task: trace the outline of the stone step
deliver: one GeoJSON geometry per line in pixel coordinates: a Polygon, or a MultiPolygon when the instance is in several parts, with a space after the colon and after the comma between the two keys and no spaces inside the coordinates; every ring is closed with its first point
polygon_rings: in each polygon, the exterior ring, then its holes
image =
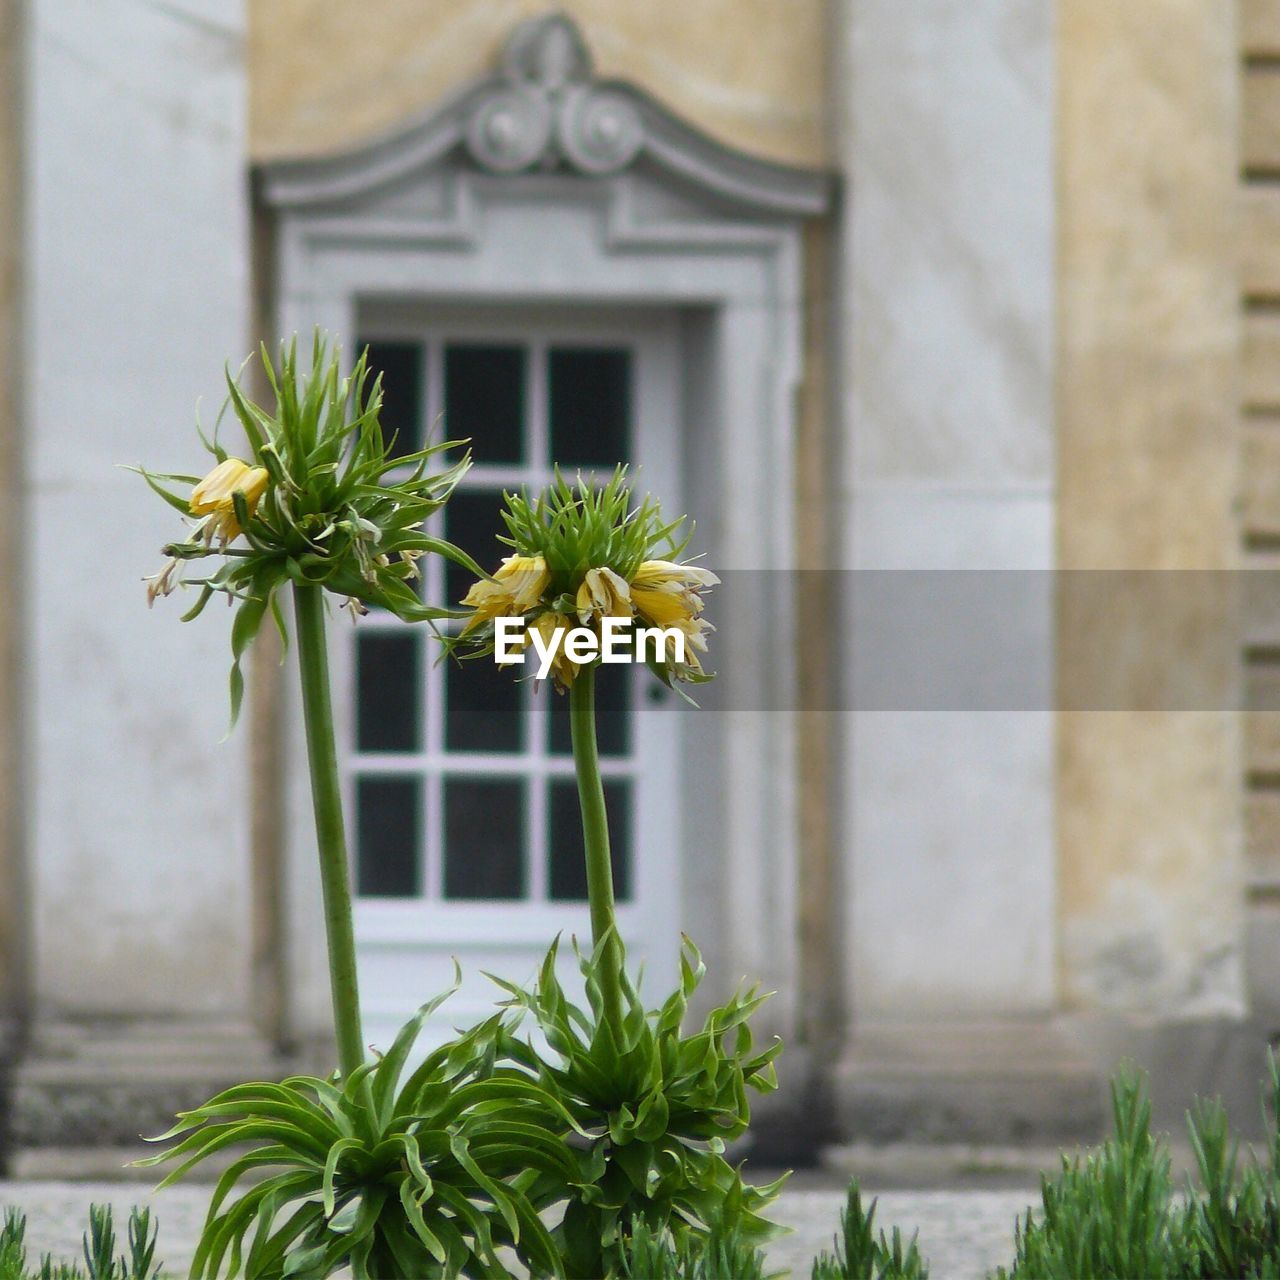
{"type": "Polygon", "coordinates": [[[10,1167],[31,1163],[30,1151],[81,1150],[93,1147],[135,1147],[141,1135],[154,1135],[169,1129],[177,1112],[195,1107],[223,1088],[246,1081],[279,1079],[296,1071],[298,1064],[277,1054],[263,1037],[244,1025],[151,1020],[125,1024],[46,1023],[38,1026],[9,1073],[10,1167]]]}

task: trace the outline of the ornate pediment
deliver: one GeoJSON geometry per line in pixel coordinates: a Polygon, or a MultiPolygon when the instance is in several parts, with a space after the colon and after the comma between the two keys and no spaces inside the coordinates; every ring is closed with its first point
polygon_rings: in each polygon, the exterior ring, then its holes
{"type": "Polygon", "coordinates": [[[648,94],[627,82],[596,79],[589,50],[576,23],[561,13],[521,22],[507,40],[496,74],[464,90],[434,112],[385,137],[344,154],[315,159],[272,162],[259,169],[263,197],[271,206],[305,206],[357,200],[448,160],[462,161],[487,174],[502,175],[556,171],[601,178],[618,174],[643,161],[706,194],[756,213],[814,217],[829,208],[833,183],[828,173],[776,164],[726,147],[673,114],[648,94]]]}
{"type": "Polygon", "coordinates": [[[595,82],[589,52],[574,22],[560,14],[523,23],[513,31],[502,60],[501,81],[492,84],[472,107],[465,134],[467,148],[477,165],[494,172],[511,172],[562,165],[580,173],[601,174],[617,172],[632,163],[644,143],[645,129],[636,103],[622,90],[595,82]]]}

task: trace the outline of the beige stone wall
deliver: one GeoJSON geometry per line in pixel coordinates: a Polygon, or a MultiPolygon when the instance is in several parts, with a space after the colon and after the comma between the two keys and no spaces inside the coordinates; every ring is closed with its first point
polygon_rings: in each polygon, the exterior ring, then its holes
{"type": "Polygon", "coordinates": [[[19,645],[24,614],[20,596],[21,552],[21,313],[20,270],[22,245],[20,112],[23,75],[22,5],[16,0],[0,0],[0,1019],[21,1005],[25,970],[21,801],[22,721],[20,699],[19,645]]]}
{"type": "MultiPolygon", "coordinates": [[[[1273,0],[1243,0],[1240,11],[1242,84],[1241,137],[1241,309],[1243,321],[1243,371],[1240,426],[1244,469],[1243,516],[1246,565],[1273,572],[1280,568],[1280,187],[1275,182],[1280,173],[1280,4],[1273,0]]],[[[1245,829],[1249,888],[1248,975],[1252,1008],[1274,1025],[1280,1018],[1280,993],[1275,980],[1280,967],[1280,710],[1280,611],[1266,607],[1246,613],[1245,829]]]]}
{"type": "MultiPolygon", "coordinates": [[[[1237,396],[1240,317],[1236,277],[1238,59],[1235,5],[1229,0],[1063,0],[1059,7],[1059,557],[1063,569],[1229,569],[1238,562],[1237,396]]],[[[1067,695],[1088,685],[1102,668],[1123,698],[1142,699],[1183,662],[1194,665],[1207,711],[1076,711],[1060,717],[1058,782],[1062,991],[1071,1006],[1172,1015],[1238,1011],[1242,1001],[1239,716],[1235,712],[1239,657],[1231,620],[1230,578],[1222,576],[1217,621],[1205,615],[1203,593],[1188,591],[1186,611],[1096,613],[1096,593],[1065,588],[1059,622],[1060,672],[1067,695]]]]}
{"type": "MultiPolygon", "coordinates": [[[[396,125],[492,68],[505,37],[518,20],[556,8],[545,0],[365,0],[355,5],[325,0],[250,0],[251,148],[256,159],[316,154],[343,148],[396,125]]],[[[825,159],[823,124],[826,5],[818,0],[568,0],[558,6],[580,23],[601,75],[631,80],[722,141],[778,161],[817,165],[825,159]]]]}

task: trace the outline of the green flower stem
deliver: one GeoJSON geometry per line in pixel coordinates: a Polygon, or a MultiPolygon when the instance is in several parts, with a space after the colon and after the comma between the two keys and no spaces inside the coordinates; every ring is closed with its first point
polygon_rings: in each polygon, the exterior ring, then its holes
{"type": "Polygon", "coordinates": [[[294,585],[293,590],[305,728],[323,894],[333,1008],[340,1068],[344,1080],[364,1061],[350,886],[329,683],[322,587],[294,585]]]}
{"type": "Polygon", "coordinates": [[[598,756],[594,697],[595,667],[586,665],[577,673],[569,689],[571,734],[581,812],[586,860],[587,886],[594,948],[599,948],[603,939],[610,939],[602,955],[604,967],[600,977],[607,1021],[616,1028],[621,1028],[621,943],[617,932],[608,822],[598,756]]]}

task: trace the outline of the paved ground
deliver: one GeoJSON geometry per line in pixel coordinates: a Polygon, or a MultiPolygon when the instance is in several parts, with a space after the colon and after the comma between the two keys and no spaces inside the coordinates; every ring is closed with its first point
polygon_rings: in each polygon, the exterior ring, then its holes
{"type": "MultiPolygon", "coordinates": [[[[918,1231],[920,1249],[929,1262],[932,1280],[980,1280],[995,1266],[1012,1260],[1014,1221],[1035,1198],[1034,1193],[1006,1191],[887,1191],[877,1195],[876,1225],[887,1229],[898,1225],[906,1237],[918,1231]]],[[[841,1189],[798,1189],[784,1193],[777,1204],[776,1217],[795,1229],[793,1234],[775,1243],[769,1253],[771,1263],[800,1280],[807,1280],[814,1255],[831,1247],[845,1195],[841,1189]]]]}
{"type": "MultiPolygon", "coordinates": [[[[150,1204],[159,1223],[159,1256],[170,1274],[184,1275],[208,1198],[209,1184],[190,1184],[151,1194],[145,1185],[116,1182],[29,1182],[0,1182],[0,1206],[19,1206],[27,1213],[29,1260],[46,1250],[61,1258],[78,1258],[89,1203],[111,1203],[116,1210],[117,1226],[123,1230],[131,1204],[150,1204]]],[[[907,1234],[919,1230],[921,1248],[930,1260],[933,1280],[977,1280],[996,1264],[1011,1259],[1013,1220],[1034,1197],[1025,1191],[889,1191],[880,1195],[877,1222],[885,1226],[899,1225],[907,1234]]],[[[777,1217],[796,1230],[777,1243],[770,1253],[773,1266],[807,1279],[813,1255],[831,1245],[845,1195],[834,1177],[799,1177],[777,1204],[777,1217]]]]}

